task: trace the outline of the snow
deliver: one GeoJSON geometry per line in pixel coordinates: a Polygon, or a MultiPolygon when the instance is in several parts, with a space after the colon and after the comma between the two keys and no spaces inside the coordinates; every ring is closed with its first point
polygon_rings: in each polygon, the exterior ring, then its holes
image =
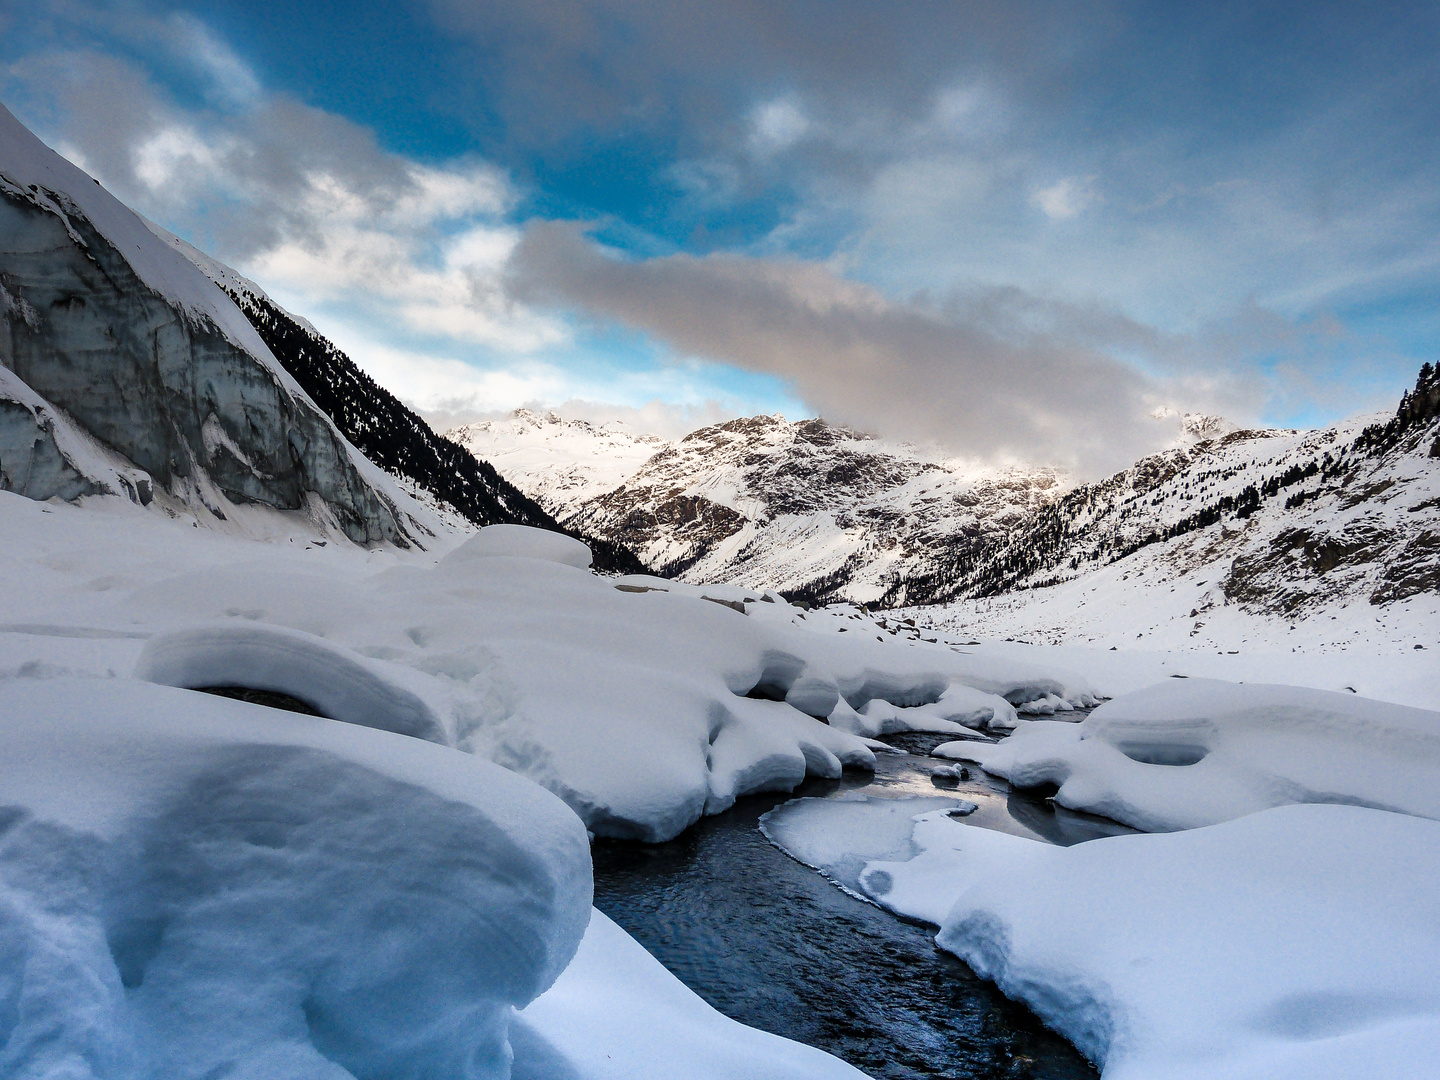
{"type": "Polygon", "coordinates": [[[505,765],[560,795],[595,833],[660,841],[749,792],[791,789],[808,775],[836,777],[843,767],[873,768],[873,751],[863,736],[817,720],[784,698],[815,710],[832,701],[831,715],[899,707],[898,727],[939,725],[926,707],[979,724],[987,710],[1008,717],[1010,701],[1037,700],[1057,691],[1083,703],[1091,692],[1071,675],[1013,659],[999,660],[895,636],[854,610],[804,612],[773,596],[731,587],[697,587],[650,578],[607,579],[580,568],[585,546],[551,533],[503,526],[471,538],[441,537],[450,552],[364,550],[334,540],[326,545],[282,515],[269,516],[263,544],[192,527],[115,499],[87,499],[84,506],[42,505],[0,492],[0,541],[9,557],[0,567],[0,676],[67,674],[144,679],[190,687],[236,685],[291,694],[333,718],[405,731],[505,765]]]}
{"type": "Polygon", "coordinates": [[[1215,1077],[1264,1077],[1270,1080],[1432,1075],[1440,1040],[1440,823],[1366,808],[1327,805],[1278,807],[1225,823],[1179,833],[1111,837],[1063,848],[963,824],[940,811],[919,815],[911,839],[919,854],[905,861],[871,861],[859,881],[876,901],[898,913],[942,926],[936,941],[1032,1009],[1102,1067],[1105,1080],[1208,1080],[1215,1077]]]}
{"type": "Polygon", "coordinates": [[[1440,713],[1330,692],[1289,686],[1226,683],[1210,679],[1171,679],[1105,703],[1078,724],[1055,721],[1024,722],[1000,744],[953,742],[936,747],[935,755],[974,761],[1018,786],[1059,785],[1054,801],[1063,806],[1102,815],[1146,831],[1191,829],[1290,803],[1346,803],[1440,819],[1440,713]]]}
{"type": "MultiPolygon", "coordinates": [[[[0,837],[0,1076],[114,1077],[505,1077],[512,1043],[517,1077],[858,1077],[830,1055],[736,1024],[708,1007],[602,915],[592,911],[587,827],[662,836],[743,791],[785,786],[872,760],[870,748],[782,703],[735,694],[764,671],[780,629],[823,645],[836,638],[765,623],[687,592],[631,594],[573,564],[577,552],[544,532],[498,533],[504,544],[454,537],[448,556],[326,542],[285,515],[270,515],[263,543],[161,517],[116,497],[46,505],[0,492],[0,738],[0,837]],[[270,689],[308,701],[326,717],[299,715],[156,683],[270,689]]],[[[935,676],[899,643],[849,644],[858,671],[890,650],[911,682],[935,676]]]]}
{"type": "Polygon", "coordinates": [[[601,912],[596,910],[575,958],[552,988],[515,1016],[510,1029],[515,1051],[513,1080],[731,1080],[859,1080],[864,1075],[838,1059],[813,1048],[741,1025],[717,1012],[686,987],[601,912]]]}
{"type": "Polygon", "coordinates": [[[655,454],[671,445],[657,435],[633,432],[624,422],[614,421],[598,425],[580,420],[565,420],[552,412],[542,415],[520,408],[504,419],[483,421],[451,429],[445,435],[497,469],[503,477],[537,501],[560,520],[568,517],[582,501],[615,489],[655,454]]]}
{"type": "Polygon", "coordinates": [[[401,685],[407,678],[404,669],[354,653],[311,634],[279,627],[219,624],[160,634],[148,640],[136,665],[135,676],[147,682],[183,688],[243,687],[292,695],[327,718],[442,743],[449,742],[444,727],[424,701],[401,685]]]}
{"type": "Polygon", "coordinates": [[[907,860],[918,853],[911,840],[916,816],[937,810],[943,813],[969,803],[945,796],[895,797],[847,792],[835,798],[804,798],[793,800],[760,817],[760,829],[769,841],[798,861],[817,870],[848,891],[862,897],[866,895],[859,881],[868,863],[881,860],[907,860]]]}
{"type": "Polygon", "coordinates": [[[588,546],[582,542],[560,533],[543,531],[521,525],[499,524],[484,527],[448,554],[445,560],[447,564],[456,564],[478,558],[497,557],[520,557],[552,562],[585,570],[592,565],[592,554],[588,546]]]}
{"type": "Polygon", "coordinates": [[[589,916],[590,866],[585,830],[561,801],[510,772],[417,739],[128,680],[0,680],[0,719],[7,751],[0,759],[0,803],[7,807],[0,847],[0,993],[6,1024],[0,1071],[7,1077],[397,1076],[505,1077],[509,1015],[551,985],[576,951],[589,916]]]}

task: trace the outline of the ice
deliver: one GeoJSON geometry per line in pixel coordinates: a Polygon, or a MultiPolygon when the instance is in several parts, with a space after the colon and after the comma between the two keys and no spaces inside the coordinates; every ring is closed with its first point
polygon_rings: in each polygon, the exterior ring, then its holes
{"type": "Polygon", "coordinates": [[[824,1052],[740,1024],[720,1014],[692,992],[602,913],[596,911],[574,960],[552,988],[519,1013],[511,1024],[515,1055],[513,1080],[810,1080],[861,1080],[862,1073],[824,1052]]]}
{"type": "MultiPolygon", "coordinates": [[[[1215,1077],[1263,1077],[1267,1080],[1346,1080],[1359,1076],[1416,1077],[1433,1075],[1440,1032],[1440,823],[1351,805],[1297,805],[1275,808],[1221,824],[1179,833],[1112,837],[1063,848],[962,824],[937,811],[918,819],[912,841],[919,854],[905,861],[870,862],[859,880],[877,901],[904,915],[941,925],[937,941],[1033,1010],[1103,1067],[1104,1080],[1210,1080],[1215,1077]]],[[[824,839],[833,828],[821,820],[814,829],[824,839]]]]}
{"type": "Polygon", "coordinates": [[[942,796],[887,798],[851,792],[833,799],[805,798],[792,800],[761,817],[760,830],[771,842],[793,858],[817,870],[857,895],[866,896],[860,885],[860,875],[870,861],[907,859],[917,852],[911,841],[916,816],[937,810],[942,812],[972,803],[942,796]]]}
{"type": "Polygon", "coordinates": [[[1020,786],[1058,784],[1055,801],[1065,807],[1100,814],[1149,832],[1194,828],[1289,803],[1345,803],[1440,818],[1440,713],[1343,694],[1288,686],[1227,683],[1208,679],[1175,679],[1123,696],[1101,706],[1080,724],[1050,721],[1027,722],[1000,744],[946,743],[932,751],[939,756],[970,760],[1020,786]]]}
{"type": "Polygon", "coordinates": [[[504,769],[417,739],[128,680],[56,679],[0,681],[0,719],[7,751],[0,759],[0,883],[0,1002],[4,1002],[0,1074],[9,1077],[357,1077],[506,1077],[508,1017],[552,984],[575,952],[589,917],[590,863],[584,827],[558,799],[504,769]]]}

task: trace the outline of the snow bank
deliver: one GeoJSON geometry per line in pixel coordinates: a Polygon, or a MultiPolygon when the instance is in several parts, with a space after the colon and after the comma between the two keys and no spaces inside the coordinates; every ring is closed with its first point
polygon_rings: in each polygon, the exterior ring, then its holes
{"type": "Polygon", "coordinates": [[[9,1077],[428,1077],[501,1078],[509,1073],[508,1018],[550,985],[575,953],[590,914],[590,862],[584,829],[560,800],[504,770],[419,740],[187,692],[117,679],[0,681],[0,807],[0,1023],[0,1074],[9,1077]]]}
{"type": "Polygon", "coordinates": [[[1369,806],[1440,819],[1440,713],[1322,691],[1271,685],[1240,685],[1211,680],[1171,680],[1108,702],[1079,724],[1041,721],[1024,723],[1001,744],[945,743],[934,751],[939,756],[973,761],[1019,786],[1058,784],[1057,804],[1096,813],[1147,831],[1188,829],[1291,803],[1336,803],[1369,806]]]}
{"type": "Polygon", "coordinates": [[[575,959],[551,988],[516,1016],[510,1028],[515,1051],[513,1080],[733,1080],[861,1080],[864,1074],[823,1051],[745,1026],[720,1014],[697,996],[601,912],[595,911],[575,959]]]}
{"type": "Polygon", "coordinates": [[[907,916],[943,925],[937,941],[1036,1012],[1103,1067],[1105,1080],[1212,1080],[1216,1077],[1263,1077],[1267,1080],[1347,1080],[1359,1076],[1415,1077],[1433,1075],[1440,1036],[1440,823],[1360,807],[1305,805],[1275,808],[1227,823],[1181,833],[1113,837],[1064,848],[964,825],[938,811],[918,817],[912,840],[919,854],[907,861],[871,862],[860,882],[877,901],[907,916]]]}
{"type": "Polygon", "coordinates": [[[396,683],[405,670],[368,659],[310,634],[288,629],[241,623],[207,626],[160,635],[148,641],[137,664],[136,677],[149,682],[181,688],[199,689],[239,687],[277,692],[298,698],[327,718],[446,744],[449,740],[443,726],[423,700],[396,683]]]}
{"type": "Polygon", "coordinates": [[[488,535],[510,536],[508,551],[542,552],[556,537],[522,529],[481,532],[444,558],[420,552],[366,552],[343,543],[321,546],[302,535],[263,544],[222,536],[109,500],[100,506],[43,506],[0,492],[0,594],[6,597],[0,628],[0,674],[127,676],[192,687],[230,684],[291,694],[333,718],[415,734],[502,764],[559,794],[597,834],[661,841],[750,792],[792,788],[808,775],[835,776],[842,768],[873,768],[874,752],[862,735],[844,729],[845,709],[878,716],[894,705],[899,727],[945,723],[1009,723],[1013,701],[1042,697],[1057,686],[1082,696],[1073,679],[1021,660],[984,657],[885,634],[864,618],[799,610],[776,596],[739,589],[694,587],[652,578],[610,579],[553,559],[504,555],[465,557],[492,548],[488,535]]]}
{"type": "Polygon", "coordinates": [[[868,863],[878,860],[906,860],[918,853],[911,839],[917,816],[935,810],[946,811],[973,804],[944,796],[900,798],[878,797],[849,792],[834,798],[804,798],[792,800],[762,816],[759,827],[769,841],[796,860],[819,871],[851,893],[866,896],[859,880],[868,863]]]}
{"type": "Polygon", "coordinates": [[[593,557],[590,548],[581,541],[557,532],[510,524],[498,524],[484,527],[448,554],[445,561],[452,564],[488,557],[519,557],[543,560],[585,569],[591,566],[593,557]]]}

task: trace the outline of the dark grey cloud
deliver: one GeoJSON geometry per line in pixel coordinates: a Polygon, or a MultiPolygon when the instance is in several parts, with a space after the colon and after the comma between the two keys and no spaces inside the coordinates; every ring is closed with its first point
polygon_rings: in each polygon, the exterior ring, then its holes
{"type": "Polygon", "coordinates": [[[1012,292],[942,304],[925,301],[896,302],[865,285],[842,279],[821,264],[720,254],[627,260],[606,255],[575,224],[532,224],[511,258],[512,287],[523,300],[562,305],[648,333],[676,351],[782,377],[826,417],[902,437],[932,439],[960,454],[991,460],[1047,461],[1091,474],[1117,468],[1175,439],[1174,427],[1149,416],[1173,390],[1100,350],[1155,339],[1152,331],[1100,311],[1063,311],[1052,302],[1032,302],[1012,292]]]}
{"type": "Polygon", "coordinates": [[[980,72],[1026,96],[1059,98],[1072,72],[1064,60],[1117,26],[1116,5],[1109,0],[1065,4],[1056,0],[1020,5],[997,0],[951,3],[900,4],[850,0],[427,0],[438,25],[471,44],[473,62],[457,88],[457,101],[481,100],[509,142],[533,149],[619,138],[670,140],[682,155],[744,141],[743,118],[756,102],[787,93],[802,95],[812,113],[831,122],[865,116],[909,117],[930,111],[938,85],[980,72]]]}

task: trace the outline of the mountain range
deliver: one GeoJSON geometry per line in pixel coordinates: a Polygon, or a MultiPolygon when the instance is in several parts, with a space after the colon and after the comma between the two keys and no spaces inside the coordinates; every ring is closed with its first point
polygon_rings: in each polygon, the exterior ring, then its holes
{"type": "Polygon", "coordinates": [[[590,544],[599,569],[775,589],[809,604],[843,601],[881,607],[941,605],[1073,582],[1144,552],[1180,573],[1213,566],[1210,600],[1290,617],[1335,601],[1387,605],[1440,592],[1440,378],[1428,363],[1394,414],[1309,431],[1238,430],[1215,417],[1182,416],[1177,446],[1096,483],[1078,484],[1052,468],[977,464],[825,422],[759,415],[706,426],[677,440],[526,411],[438,434],[306,321],[285,311],[253,283],[132,212],[0,108],[0,488],[38,499],[113,495],[208,527],[263,533],[285,519],[365,545],[427,546],[440,530],[509,522],[565,532],[590,544]]]}
{"type": "Polygon", "coordinates": [[[775,590],[808,602],[877,600],[893,580],[934,571],[934,560],[944,551],[973,546],[1000,534],[1066,489],[1065,477],[1051,468],[996,468],[956,460],[906,444],[889,442],[819,419],[791,422],[779,416],[757,416],[706,426],[672,442],[634,433],[621,424],[596,425],[521,410],[507,418],[454,429],[448,436],[487,459],[569,526],[625,544],[659,573],[694,582],[722,581],[775,590]]]}
{"type": "Polygon", "coordinates": [[[780,590],[793,599],[811,602],[845,601],[886,608],[937,604],[1031,590],[1078,579],[1144,550],[1162,553],[1175,571],[1216,564],[1213,599],[1285,617],[1336,599],[1382,604],[1440,590],[1440,428],[1435,405],[1437,376],[1428,364],[1394,415],[1355,420],[1312,431],[1241,429],[1215,416],[1180,416],[1178,445],[1098,482],[1076,485],[1054,469],[980,467],[812,419],[793,423],[775,415],[751,417],[704,427],[674,442],[636,433],[622,424],[596,425],[528,411],[454,430],[449,437],[490,461],[564,523],[630,547],[658,572],[694,582],[719,581],[780,590]]]}

